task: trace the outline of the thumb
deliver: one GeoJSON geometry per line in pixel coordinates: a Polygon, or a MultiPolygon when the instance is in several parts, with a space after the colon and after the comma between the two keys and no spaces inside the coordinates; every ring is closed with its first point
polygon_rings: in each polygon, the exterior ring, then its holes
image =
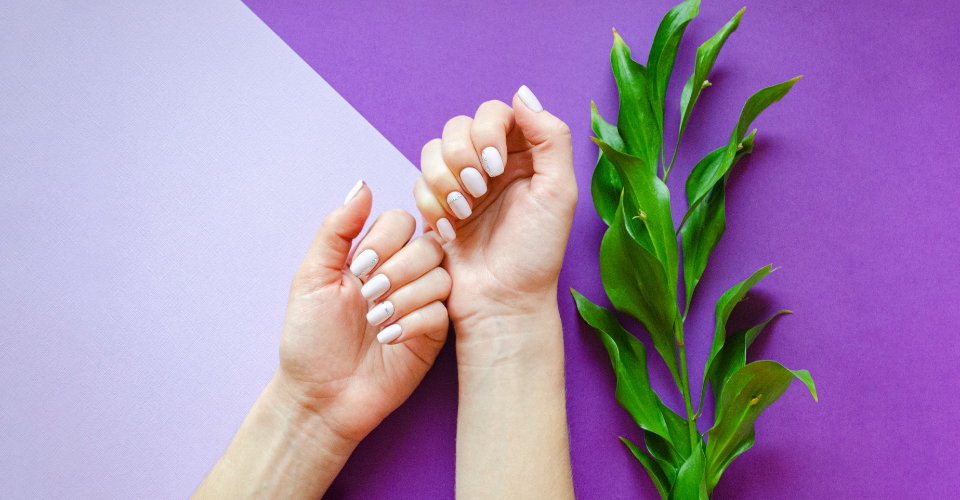
{"type": "Polygon", "coordinates": [[[301,268],[305,273],[304,277],[316,287],[340,282],[345,265],[352,246],[352,242],[361,232],[370,213],[372,204],[372,192],[361,179],[354,187],[347,196],[345,203],[326,217],[316,235],[301,268]]]}
{"type": "Polygon", "coordinates": [[[526,139],[532,145],[530,149],[532,157],[534,176],[531,181],[533,189],[572,206],[576,203],[577,187],[573,166],[570,128],[561,120],[547,111],[545,111],[537,98],[526,85],[520,87],[513,100],[513,106],[516,123],[526,139]]]}

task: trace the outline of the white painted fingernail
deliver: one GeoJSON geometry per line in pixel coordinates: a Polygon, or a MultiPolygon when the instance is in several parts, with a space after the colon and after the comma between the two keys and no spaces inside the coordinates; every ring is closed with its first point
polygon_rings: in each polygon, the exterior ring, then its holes
{"type": "Polygon", "coordinates": [[[394,324],[385,328],[377,335],[377,339],[380,343],[385,344],[392,342],[401,336],[402,330],[399,324],[394,324]]]}
{"type": "Polygon", "coordinates": [[[485,170],[490,177],[496,177],[503,173],[504,169],[504,162],[497,148],[493,147],[486,147],[481,153],[482,162],[485,170]]]}
{"type": "Polygon", "coordinates": [[[390,287],[390,280],[383,274],[378,274],[372,278],[365,284],[361,287],[361,293],[364,298],[368,300],[375,300],[386,292],[390,287]]]}
{"type": "Polygon", "coordinates": [[[465,187],[475,198],[483,195],[487,192],[487,187],[482,175],[479,171],[474,168],[465,168],[460,173],[460,177],[465,187]]]}
{"type": "Polygon", "coordinates": [[[525,106],[533,111],[538,112],[544,110],[538,99],[526,85],[522,85],[518,91],[518,96],[525,106]]]}
{"type": "Polygon", "coordinates": [[[454,214],[460,219],[465,219],[471,215],[472,211],[467,201],[461,193],[454,191],[447,196],[447,202],[454,214]]]}
{"type": "Polygon", "coordinates": [[[394,305],[389,301],[385,301],[385,302],[378,304],[369,311],[366,317],[368,321],[371,325],[376,326],[387,320],[394,312],[394,305]]]}
{"type": "Polygon", "coordinates": [[[359,192],[362,188],[364,184],[364,180],[359,180],[351,189],[346,196],[343,204],[345,205],[351,201],[359,192]]]}
{"type": "Polygon", "coordinates": [[[437,229],[439,234],[444,240],[448,242],[452,241],[456,239],[456,233],[452,225],[447,218],[440,218],[436,223],[437,229]]]}
{"type": "Polygon", "coordinates": [[[350,271],[357,277],[363,276],[372,270],[379,260],[379,257],[375,251],[371,249],[367,249],[355,257],[350,267],[350,271]]]}

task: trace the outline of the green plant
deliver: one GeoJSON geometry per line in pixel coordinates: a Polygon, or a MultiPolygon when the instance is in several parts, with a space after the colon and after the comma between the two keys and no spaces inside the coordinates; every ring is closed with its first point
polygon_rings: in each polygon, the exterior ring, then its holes
{"type": "Polygon", "coordinates": [[[739,159],[753,151],[755,131],[746,134],[753,120],[768,106],[784,97],[800,77],[761,90],[749,97],[726,144],[708,154],[694,166],[684,185],[689,208],[678,227],[673,224],[667,181],[692,110],[704,88],[711,86],[707,79],[724,43],[740,24],[742,9],[715,35],[698,48],[694,71],[681,94],[679,138],[667,165],[664,138],[665,97],[685,27],[698,13],[700,0],[687,0],[669,11],[657,29],[645,68],[631,58],[630,49],[615,30],[611,62],[621,100],[616,126],[606,122],[592,105],[592,126],[600,152],[591,187],[595,208],[609,226],[602,240],[599,258],[603,287],[615,308],[638,319],[649,333],[653,346],[663,359],[684,399],[686,419],[665,405],[649,384],[645,346],[621,326],[612,311],[596,305],[572,289],[581,317],[597,331],[610,356],[617,379],[616,397],[643,431],[645,449],[620,438],[643,465],[663,499],[709,499],[726,466],[755,443],[754,422],[763,411],[780,397],[796,377],[806,384],[816,400],[815,386],[807,370],[792,371],[773,361],[746,362],[746,350],[773,317],[751,328],[727,335],[727,321],[734,307],[756,283],[773,271],[768,265],[724,293],[717,302],[714,334],[697,410],[691,396],[683,327],[697,285],[707,265],[708,258],[725,231],[725,186],[731,170],[739,159]],[[708,381],[713,389],[716,420],[704,438],[695,425],[703,406],[708,381]],[[680,266],[678,238],[683,247],[684,297],[677,298],[680,266]]]}

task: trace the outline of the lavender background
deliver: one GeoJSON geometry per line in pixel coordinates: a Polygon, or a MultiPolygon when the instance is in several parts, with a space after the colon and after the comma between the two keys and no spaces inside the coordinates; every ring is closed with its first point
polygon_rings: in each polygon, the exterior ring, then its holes
{"type": "MultiPolygon", "coordinates": [[[[571,125],[581,196],[561,283],[604,303],[596,259],[603,227],[588,195],[596,148],[589,140],[589,101],[612,121],[618,100],[607,60],[614,25],[643,61],[657,23],[673,2],[388,3],[246,0],[279,40],[235,0],[149,4],[5,2],[0,24],[0,368],[0,496],[14,498],[167,498],[188,496],[216,460],[273,369],[288,278],[321,217],[359,175],[381,183],[382,205],[405,204],[415,170],[398,152],[418,164],[420,148],[455,114],[471,114],[484,99],[508,100],[520,84],[529,84],[545,107],[571,125]]],[[[756,447],[732,465],[714,498],[939,498],[960,487],[958,376],[960,293],[957,110],[960,5],[946,2],[767,1],[749,3],[743,23],[724,49],[686,135],[673,179],[676,218],[683,212],[680,182],[697,158],[724,142],[745,99],[756,89],[801,74],[807,75],[787,98],[760,117],[756,152],[738,167],[728,190],[728,229],[699,288],[688,328],[695,378],[708,352],[713,303],[723,290],[770,261],[779,267],[735,313],[734,327],[747,325],[782,307],[797,312],[774,323],[750,355],[810,370],[818,384],[820,403],[795,386],[758,422],[756,447]]],[[[326,498],[453,498],[456,369],[449,344],[419,390],[369,437],[352,457],[326,498]]],[[[657,498],[644,472],[615,437],[641,438],[613,397],[613,376],[602,346],[561,292],[567,359],[568,406],[575,481],[579,498],[657,498]]],[[[670,97],[675,104],[697,48],[744,4],[707,1],[687,32],[670,97]]],[[[652,362],[654,384],[669,387],[662,363],[652,362]]]]}
{"type": "MultiPolygon", "coordinates": [[[[725,289],[769,262],[780,267],[735,314],[734,324],[747,325],[782,307],[797,312],[774,323],[750,357],[778,359],[789,367],[809,368],[818,385],[821,401],[815,404],[802,387],[794,387],[759,421],[757,445],[730,467],[714,498],[921,498],[942,496],[960,487],[958,330],[960,302],[958,167],[960,118],[957,111],[960,3],[941,1],[720,1],[706,1],[684,39],[669,102],[677,104],[682,84],[692,69],[695,49],[744,5],[748,7],[740,28],[721,53],[708,89],[696,107],[671,183],[676,218],[684,211],[679,183],[700,156],[724,143],[746,98],[756,89],[804,74],[791,94],[759,118],[757,151],[734,173],[727,198],[728,229],[698,290],[688,329],[694,367],[701,367],[708,351],[714,302],[725,289]]],[[[608,62],[614,26],[643,61],[660,18],[675,1],[395,2],[318,3],[301,0],[245,0],[248,5],[408,158],[418,164],[421,144],[439,135],[446,120],[458,114],[471,115],[485,99],[509,100],[521,83],[531,87],[545,107],[571,125],[581,195],[561,282],[561,305],[566,338],[568,406],[575,482],[579,498],[657,498],[644,472],[615,437],[641,438],[632,421],[614,402],[612,369],[595,334],[579,321],[566,289],[572,286],[595,300],[603,300],[596,260],[603,226],[590,201],[589,182],[598,149],[590,142],[589,105],[595,99],[603,117],[615,119],[618,99],[608,62]]],[[[453,391],[445,390],[455,371],[449,349],[414,398],[420,411],[391,418],[356,452],[328,498],[452,498],[454,433],[453,391]]],[[[658,385],[667,388],[662,362],[652,363],[658,385]]],[[[677,130],[677,117],[671,114],[668,130],[677,130]]]]}

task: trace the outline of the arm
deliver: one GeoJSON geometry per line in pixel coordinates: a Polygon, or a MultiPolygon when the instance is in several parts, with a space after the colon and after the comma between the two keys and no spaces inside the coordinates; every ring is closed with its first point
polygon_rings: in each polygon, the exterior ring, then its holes
{"type": "Polygon", "coordinates": [[[527,499],[532,498],[573,499],[565,407],[563,341],[557,302],[557,283],[577,196],[568,126],[542,108],[530,90],[523,86],[510,105],[495,100],[482,104],[473,119],[459,116],[446,123],[442,138],[425,145],[421,164],[423,176],[415,188],[418,207],[426,220],[444,238],[447,257],[443,264],[454,280],[448,306],[456,332],[460,395],[457,438],[456,490],[459,498],[527,499]]]}
{"type": "Polygon", "coordinates": [[[223,456],[194,495],[194,499],[219,498],[319,498],[337,475],[358,442],[343,437],[327,427],[320,416],[304,407],[279,386],[282,382],[275,376],[258,399],[223,456]]]}
{"type": "Polygon", "coordinates": [[[371,192],[361,181],[354,188],[343,205],[326,218],[293,280],[280,344],[280,363],[276,374],[253,407],[226,452],[194,495],[198,499],[290,498],[295,499],[318,498],[332,482],[358,443],[411,394],[432,364],[445,340],[448,324],[447,312],[442,303],[450,292],[450,276],[439,266],[444,254],[435,237],[428,235],[411,240],[416,224],[412,216],[398,209],[380,215],[349,259],[353,243],[364,226],[371,209],[371,192]]]}

